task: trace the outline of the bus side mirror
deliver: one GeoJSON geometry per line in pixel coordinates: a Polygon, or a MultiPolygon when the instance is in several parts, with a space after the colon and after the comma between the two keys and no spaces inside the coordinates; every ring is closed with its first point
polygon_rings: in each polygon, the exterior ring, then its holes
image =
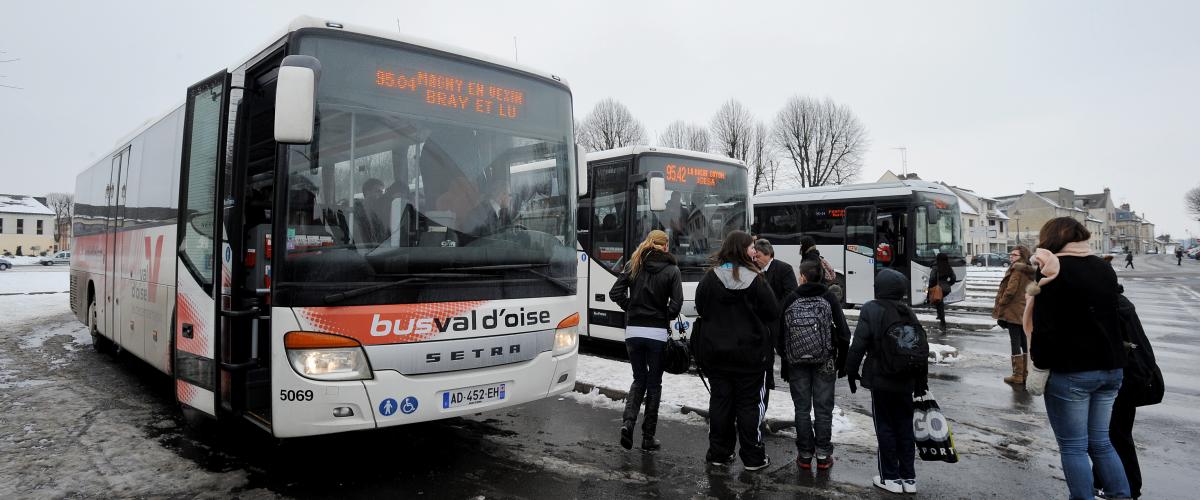
{"type": "Polygon", "coordinates": [[[577,192],[578,196],[585,196],[588,192],[588,180],[587,161],[586,157],[587,153],[586,148],[580,145],[576,145],[575,152],[575,156],[577,167],[576,180],[577,178],[577,192]]]}
{"type": "Polygon", "coordinates": [[[648,174],[649,206],[650,210],[657,212],[666,210],[667,197],[664,174],[660,172],[652,172],[648,174]]]}
{"type": "Polygon", "coordinates": [[[316,108],[315,103],[316,87],[321,67],[319,61],[312,56],[300,55],[288,55],[282,62],[278,72],[276,91],[274,133],[275,141],[284,144],[309,144],[313,140],[316,108]]]}
{"type": "Polygon", "coordinates": [[[940,218],[940,213],[936,207],[931,204],[926,206],[925,214],[927,224],[932,225],[937,224],[940,218]]]}

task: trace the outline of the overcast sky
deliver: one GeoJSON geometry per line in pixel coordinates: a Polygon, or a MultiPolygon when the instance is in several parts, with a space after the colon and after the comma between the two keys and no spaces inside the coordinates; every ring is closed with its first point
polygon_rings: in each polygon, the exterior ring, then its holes
{"type": "Polygon", "coordinates": [[[737,97],[761,119],[770,121],[792,94],[827,97],[853,108],[867,128],[870,140],[862,181],[873,181],[887,169],[900,170],[899,146],[908,147],[908,171],[994,196],[1063,187],[1087,194],[1111,187],[1115,203],[1127,202],[1155,223],[1159,233],[1200,235],[1200,224],[1189,222],[1182,205],[1183,192],[1200,184],[1197,151],[1200,133],[1200,2],[1037,1],[1025,2],[667,2],[663,1],[427,2],[244,2],[60,2],[7,1],[0,24],[0,62],[0,84],[0,102],[0,193],[40,194],[73,190],[74,175],[108,152],[130,131],[181,102],[187,86],[249,55],[298,15],[307,14],[406,33],[512,59],[515,35],[520,62],[563,76],[573,86],[576,116],[583,117],[599,99],[611,96],[626,104],[645,125],[652,139],[675,119],[707,125],[722,101],[737,97]]]}

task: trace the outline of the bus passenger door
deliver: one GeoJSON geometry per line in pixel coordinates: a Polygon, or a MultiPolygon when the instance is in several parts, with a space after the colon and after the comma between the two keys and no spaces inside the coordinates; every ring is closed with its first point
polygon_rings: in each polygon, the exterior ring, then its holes
{"type": "Polygon", "coordinates": [[[623,341],[624,337],[625,317],[619,306],[608,298],[608,293],[626,262],[628,229],[633,220],[629,201],[630,193],[628,186],[630,161],[604,164],[591,168],[591,182],[589,186],[592,205],[591,215],[590,248],[586,248],[590,256],[587,297],[588,335],[609,340],[623,341]]]}
{"type": "Polygon", "coordinates": [[[176,302],[176,323],[174,331],[174,374],[176,381],[176,397],[181,405],[210,416],[216,416],[218,386],[217,369],[214,359],[218,346],[216,301],[220,294],[219,286],[214,286],[214,277],[221,277],[220,232],[221,225],[218,189],[221,184],[225,153],[228,106],[229,73],[222,71],[188,88],[186,100],[180,184],[180,206],[178,228],[178,256],[176,302]]]}
{"type": "Polygon", "coordinates": [[[852,206],[846,208],[845,221],[845,277],[846,287],[844,300],[848,304],[862,304],[874,298],[875,236],[875,208],[871,206],[852,206]]]}

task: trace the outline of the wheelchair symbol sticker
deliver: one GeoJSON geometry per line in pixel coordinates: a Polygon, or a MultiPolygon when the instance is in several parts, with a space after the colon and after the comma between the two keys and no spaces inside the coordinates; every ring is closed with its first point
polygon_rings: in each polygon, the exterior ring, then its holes
{"type": "Polygon", "coordinates": [[[408,396],[401,401],[400,406],[400,411],[405,414],[410,414],[414,413],[417,409],[419,405],[418,399],[412,396],[408,396]]]}

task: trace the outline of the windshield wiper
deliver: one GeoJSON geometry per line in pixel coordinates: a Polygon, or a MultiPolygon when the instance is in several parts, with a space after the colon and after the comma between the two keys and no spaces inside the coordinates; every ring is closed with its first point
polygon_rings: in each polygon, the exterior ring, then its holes
{"type": "Polygon", "coordinates": [[[399,280],[370,285],[364,287],[327,295],[322,299],[327,303],[333,303],[360,296],[379,290],[411,283],[426,282],[437,279],[471,278],[485,276],[485,275],[474,273],[420,273],[418,274],[404,274],[405,278],[399,280]]]}
{"type": "Polygon", "coordinates": [[[575,291],[571,284],[558,278],[533,270],[536,268],[541,268],[548,267],[552,264],[546,263],[536,263],[532,264],[504,264],[443,268],[442,271],[500,271],[515,270],[524,271],[544,279],[565,291],[573,294],[575,291]]]}
{"type": "Polygon", "coordinates": [[[328,304],[339,302],[351,298],[362,296],[378,290],[416,282],[422,282],[427,281],[431,278],[425,277],[410,277],[401,280],[376,284],[347,291],[329,294],[323,297],[324,302],[328,304]]]}

